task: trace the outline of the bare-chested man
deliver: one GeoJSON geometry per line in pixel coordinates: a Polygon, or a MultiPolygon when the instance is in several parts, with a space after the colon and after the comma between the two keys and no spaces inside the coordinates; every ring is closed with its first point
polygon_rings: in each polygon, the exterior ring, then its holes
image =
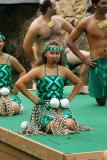
{"type": "Polygon", "coordinates": [[[80,22],[70,35],[70,36],[67,43],[69,47],[77,56],[82,59],[84,63],[89,65],[90,66],[89,71],[89,91],[91,96],[95,97],[96,101],[97,101],[98,105],[104,105],[106,104],[107,96],[107,14],[106,16],[107,8],[107,0],[91,0],[92,2],[92,4],[95,10],[95,12],[94,14],[83,19],[80,22]],[[86,57],[84,57],[77,47],[76,48],[75,42],[82,33],[83,32],[85,32],[88,42],[90,48],[90,52],[91,60],[86,59],[86,57]]]}
{"type": "MultiPolygon", "coordinates": [[[[40,10],[42,14],[36,19],[32,22],[28,30],[24,40],[23,47],[26,54],[30,59],[31,57],[32,65],[33,66],[35,66],[38,60],[38,57],[39,59],[44,48],[45,43],[50,40],[57,40],[61,43],[59,44],[65,45],[64,38],[64,31],[70,34],[72,32],[73,28],[73,26],[65,20],[65,19],[58,15],[56,15],[56,5],[54,0],[43,0],[43,1],[40,5],[40,10]]],[[[80,77],[84,82],[85,84],[86,78],[86,70],[84,64],[81,70],[80,77]]],[[[73,53],[70,51],[68,54],[69,59],[69,63],[74,63],[72,61],[72,59],[73,53]],[[71,62],[70,61],[71,58],[71,62]]],[[[82,63],[78,58],[78,57],[75,56],[75,59],[74,64],[78,64],[78,65],[82,63]]],[[[80,92],[87,93],[87,90],[84,88],[86,87],[82,87],[80,92]]],[[[87,57],[89,57],[89,52],[83,51],[83,54],[87,57]]],[[[75,66],[71,66],[73,67],[75,66]]],[[[72,69],[74,68],[70,68],[72,69]]]]}

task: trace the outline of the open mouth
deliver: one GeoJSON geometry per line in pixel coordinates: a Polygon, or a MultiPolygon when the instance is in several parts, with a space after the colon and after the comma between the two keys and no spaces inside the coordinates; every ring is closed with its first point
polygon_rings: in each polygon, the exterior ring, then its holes
{"type": "Polygon", "coordinates": [[[53,65],[55,63],[57,63],[57,60],[52,60],[53,65]]]}

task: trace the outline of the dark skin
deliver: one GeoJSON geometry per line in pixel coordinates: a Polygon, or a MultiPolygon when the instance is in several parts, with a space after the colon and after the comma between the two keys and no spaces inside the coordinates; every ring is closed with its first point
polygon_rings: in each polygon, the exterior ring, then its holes
{"type": "Polygon", "coordinates": [[[95,10],[95,14],[94,14],[83,19],[82,19],[78,25],[73,31],[70,35],[68,41],[68,45],[71,50],[81,59],[87,64],[91,66],[94,66],[95,63],[86,59],[81,53],[75,45],[75,42],[83,32],[85,32],[88,42],[90,49],[90,53],[91,57],[99,58],[107,56],[107,47],[106,43],[107,39],[107,27],[100,29],[97,24],[101,21],[105,19],[107,19],[107,15],[105,14],[105,10],[107,6],[107,0],[101,0],[96,4],[94,4],[95,10]]]}
{"type": "MultiPolygon", "coordinates": [[[[93,67],[95,66],[95,62],[92,61],[87,59],[87,58],[83,56],[79,49],[76,47],[75,42],[83,32],[84,32],[87,38],[88,43],[90,48],[90,56],[96,58],[100,58],[107,57],[107,26],[106,26],[103,28],[102,29],[98,27],[98,23],[104,20],[107,20],[107,14],[106,16],[107,6],[107,0],[99,0],[99,2],[93,5],[95,9],[95,13],[94,14],[87,17],[81,20],[79,24],[77,26],[72,32],[69,37],[68,42],[69,43],[67,43],[69,47],[73,52],[76,55],[80,58],[83,62],[91,67],[93,67]]],[[[106,99],[107,98],[98,98],[96,100],[99,105],[105,105],[106,99]]]]}

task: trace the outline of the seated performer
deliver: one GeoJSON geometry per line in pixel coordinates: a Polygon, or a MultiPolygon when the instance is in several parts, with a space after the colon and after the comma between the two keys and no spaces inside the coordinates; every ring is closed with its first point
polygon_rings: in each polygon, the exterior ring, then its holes
{"type": "Polygon", "coordinates": [[[17,71],[19,73],[19,77],[22,77],[26,72],[24,68],[22,66],[17,60],[17,59],[12,56],[5,53],[3,51],[5,44],[6,39],[4,35],[1,32],[0,35],[0,116],[5,116],[12,115],[20,113],[22,108],[23,108],[22,104],[18,96],[17,95],[18,91],[17,89],[12,82],[12,77],[15,75],[12,75],[12,69],[17,71]]]}
{"type": "Polygon", "coordinates": [[[22,126],[22,131],[23,133],[32,134],[38,134],[42,131],[47,133],[51,133],[61,135],[72,133],[85,130],[89,130],[89,128],[77,124],[75,120],[73,119],[72,114],[72,113],[69,108],[69,102],[75,97],[79,90],[82,85],[82,81],[71,71],[66,67],[63,64],[63,56],[64,51],[57,42],[58,41],[51,41],[46,44],[46,45],[41,57],[42,58],[37,67],[36,67],[29,72],[21,78],[16,82],[16,85],[23,94],[32,101],[35,105],[33,110],[32,112],[30,125],[29,123],[24,126],[24,122],[22,126]],[[74,83],[74,87],[70,94],[69,94],[67,98],[64,98],[63,91],[66,79],[70,80],[74,83]],[[32,80],[35,80],[37,89],[37,96],[32,95],[27,89],[25,85],[32,80]]]}

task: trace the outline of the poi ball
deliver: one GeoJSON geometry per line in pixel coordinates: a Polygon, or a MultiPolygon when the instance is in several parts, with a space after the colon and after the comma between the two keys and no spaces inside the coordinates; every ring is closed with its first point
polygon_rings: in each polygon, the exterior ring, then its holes
{"type": "Polygon", "coordinates": [[[63,99],[61,99],[60,102],[61,103],[61,107],[65,108],[69,108],[69,100],[65,98],[63,99]]]}
{"type": "Polygon", "coordinates": [[[9,95],[10,91],[8,88],[4,87],[0,90],[0,94],[3,95],[9,95]]]}
{"type": "Polygon", "coordinates": [[[28,126],[28,122],[27,121],[23,121],[21,124],[21,129],[26,129],[28,126]]]}
{"type": "Polygon", "coordinates": [[[60,102],[57,98],[52,98],[50,101],[50,105],[54,108],[59,108],[60,102]]]}

